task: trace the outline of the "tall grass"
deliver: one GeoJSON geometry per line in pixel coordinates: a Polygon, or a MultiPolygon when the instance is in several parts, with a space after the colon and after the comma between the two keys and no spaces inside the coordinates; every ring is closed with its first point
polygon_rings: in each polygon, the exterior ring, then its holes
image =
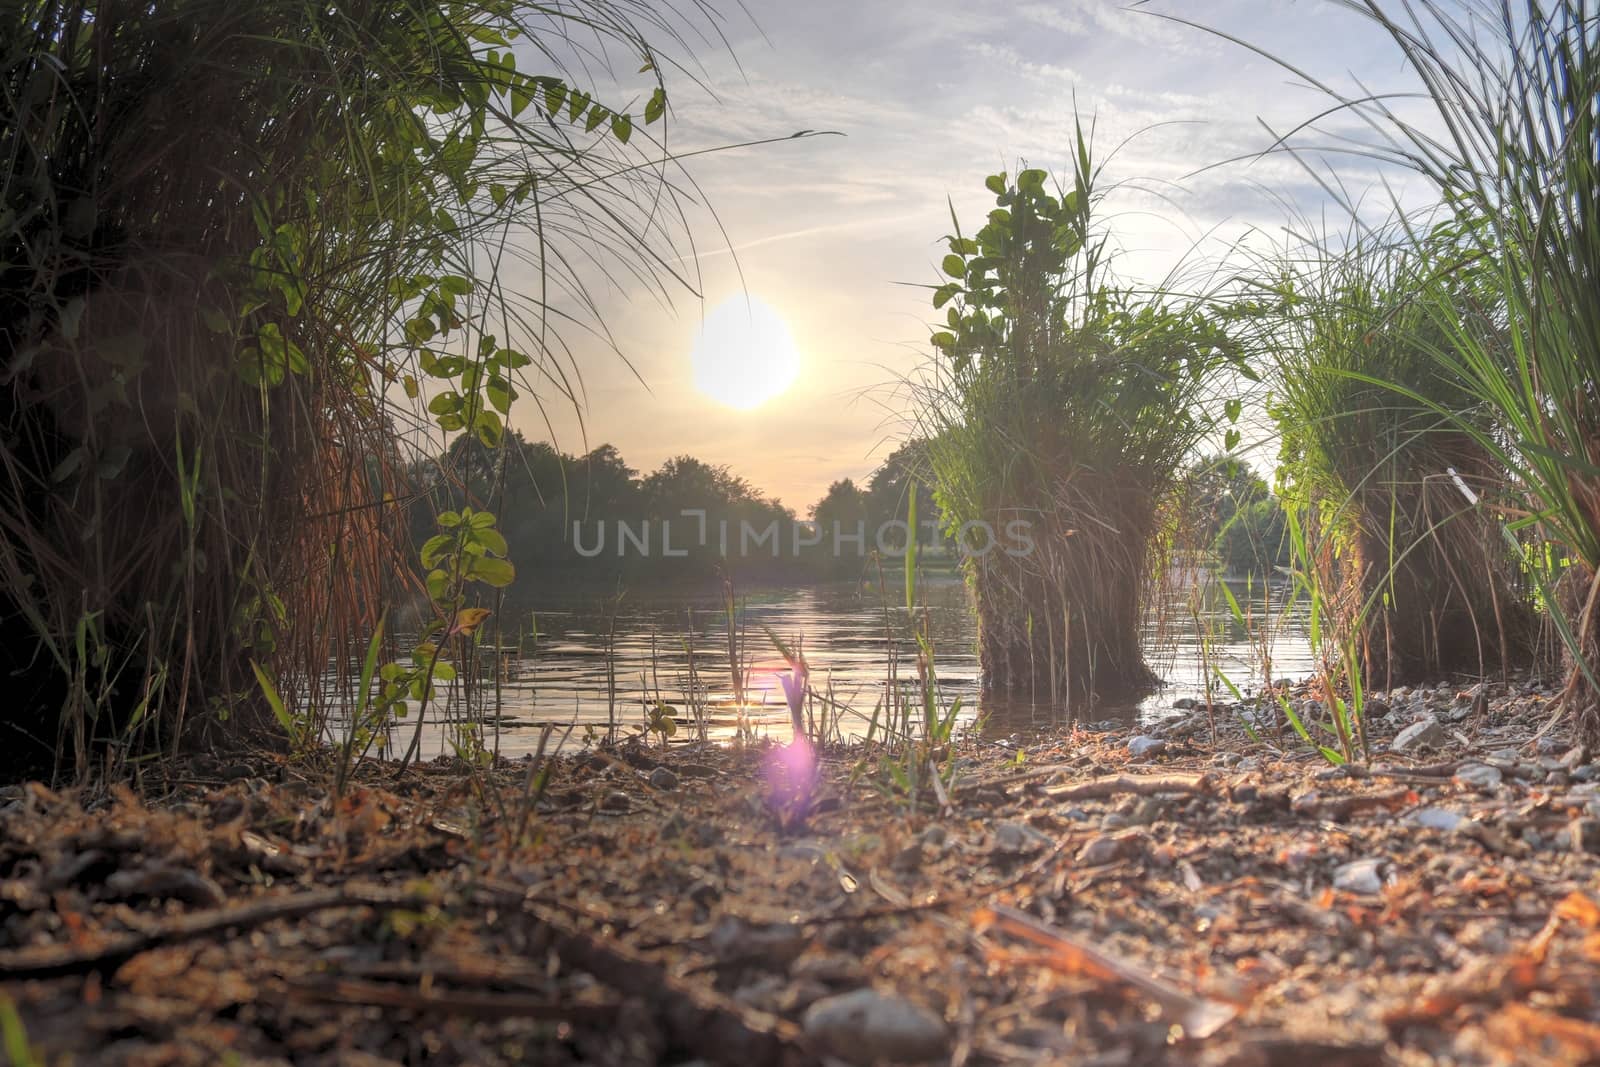
{"type": "MultiPolygon", "coordinates": [[[[1458,376],[1440,367],[1432,355],[1445,341],[1418,294],[1434,281],[1418,275],[1427,266],[1401,231],[1354,231],[1339,245],[1325,235],[1279,255],[1269,284],[1274,296],[1263,345],[1281,449],[1279,475],[1284,496],[1302,530],[1296,567],[1334,611],[1327,621],[1360,650],[1360,666],[1370,680],[1389,686],[1517,662],[1526,654],[1533,626],[1516,566],[1489,510],[1473,508],[1458,492],[1451,472],[1476,484],[1480,494],[1501,498],[1499,469],[1478,441],[1491,425],[1487,413],[1458,376]]],[[[1467,299],[1482,283],[1480,271],[1463,270],[1448,279],[1459,299],[1467,299]]]]}
{"type": "Polygon", "coordinates": [[[1600,462],[1600,247],[1600,10],[1586,0],[1442,3],[1426,0],[1401,7],[1363,0],[1351,4],[1385,31],[1422,84],[1429,106],[1426,119],[1410,120],[1379,98],[1348,99],[1327,88],[1345,109],[1366,118],[1375,137],[1363,150],[1421,174],[1434,185],[1451,217],[1454,241],[1442,245],[1417,234],[1422,307],[1439,339],[1427,352],[1441,374],[1458,381],[1475,401],[1472,418],[1430,399],[1405,382],[1386,383],[1401,395],[1434,410],[1493,459],[1522,506],[1498,512],[1508,539],[1533,538],[1566,562],[1558,590],[1543,590],[1570,667],[1565,701],[1581,738],[1600,744],[1600,462]],[[1462,294],[1450,279],[1465,266],[1483,273],[1483,289],[1462,294]]]}
{"type": "Polygon", "coordinates": [[[1115,248],[1098,219],[1100,169],[1080,128],[1069,185],[1051,193],[1045,171],[1030,169],[986,179],[997,200],[986,224],[969,238],[956,225],[943,266],[950,279],[933,293],[947,323],[932,337],[939,356],[917,399],[939,502],[950,534],[967,543],[966,568],[979,616],[981,665],[986,685],[1047,695],[1052,703],[1142,687],[1153,681],[1140,649],[1140,619],[1158,570],[1163,519],[1186,459],[1221,416],[1208,407],[1209,370],[1229,358],[1235,346],[1197,300],[1122,286],[1109,271],[1115,248]],[[1032,547],[1013,541],[985,552],[984,525],[1003,540],[1014,522],[1024,524],[1032,547]]]}
{"type": "Polygon", "coordinates": [[[0,670],[18,686],[4,725],[10,774],[61,761],[84,771],[97,741],[167,750],[197,724],[207,728],[260,704],[249,661],[268,664],[284,699],[315,717],[326,663],[360,663],[383,604],[407,572],[397,430],[427,423],[494,442],[517,393],[571,397],[574,368],[560,328],[593,327],[586,285],[610,270],[660,288],[684,281],[667,250],[683,218],[664,147],[645,128],[664,116],[667,56],[712,15],[605,0],[550,7],[481,0],[220,3],[215,0],[22,0],[0,13],[0,593],[0,670]],[[643,103],[598,102],[570,70],[603,68],[607,54],[639,67],[643,103]],[[504,285],[514,263],[524,285],[504,285]]]}

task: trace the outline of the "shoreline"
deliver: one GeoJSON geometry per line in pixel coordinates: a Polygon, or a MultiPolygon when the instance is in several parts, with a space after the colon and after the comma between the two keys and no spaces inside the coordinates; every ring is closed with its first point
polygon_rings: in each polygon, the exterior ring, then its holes
{"type": "Polygon", "coordinates": [[[1502,1063],[1538,1044],[1548,1063],[1600,1054],[1600,1031],[1585,1007],[1600,970],[1588,947],[1600,926],[1600,774],[1559,728],[1533,741],[1548,719],[1549,694],[1522,682],[1483,701],[1449,686],[1390,695],[1392,712],[1372,719],[1375,743],[1402,735],[1414,704],[1441,721],[1365,768],[1336,768],[1220,721],[1216,747],[1203,708],[1149,729],[1067,730],[1023,745],[962,741],[951,748],[955,779],[910,803],[862,746],[824,749],[817,791],[799,816],[770,769],[775,745],[660,749],[630,744],[550,759],[542,789],[525,759],[475,771],[445,763],[422,765],[396,780],[389,765],[368,764],[342,799],[301,764],[193,759],[163,797],[69,796],[33,784],[0,791],[0,983],[44,1063],[66,1053],[98,1063],[409,1063],[508,1063],[867,1062],[864,1051],[974,1064],[1038,1061],[1217,1063],[1502,1063]]]}

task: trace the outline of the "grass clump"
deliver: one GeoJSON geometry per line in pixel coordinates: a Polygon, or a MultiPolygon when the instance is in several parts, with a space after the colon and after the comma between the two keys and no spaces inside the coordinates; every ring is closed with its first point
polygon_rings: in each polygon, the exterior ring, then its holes
{"type": "MultiPolygon", "coordinates": [[[[1425,264],[1391,233],[1361,233],[1341,249],[1320,241],[1282,257],[1272,286],[1278,297],[1267,344],[1273,415],[1281,438],[1279,480],[1303,530],[1298,568],[1316,570],[1316,586],[1328,596],[1328,625],[1344,631],[1360,651],[1360,666],[1371,683],[1390,687],[1468,670],[1480,673],[1524,659],[1533,627],[1518,569],[1488,509],[1473,507],[1457,489],[1456,478],[1465,479],[1482,495],[1499,496],[1502,482],[1497,465],[1477,440],[1489,427],[1488,416],[1461,379],[1431,357],[1446,341],[1418,296],[1425,264]]],[[[1450,282],[1462,300],[1483,283],[1480,272],[1456,272],[1450,282]]]]}
{"type": "Polygon", "coordinates": [[[1160,567],[1165,516],[1187,458],[1215,424],[1206,397],[1210,370],[1235,358],[1236,347],[1199,300],[1122,286],[1109,271],[1114,248],[1098,223],[1099,171],[1080,128],[1071,185],[1051,193],[1045,171],[1030,168],[986,179],[997,201],[984,226],[969,238],[957,227],[942,266],[950,280],[937,288],[932,301],[946,313],[946,325],[932,336],[938,360],[920,404],[932,473],[946,528],[962,548],[979,618],[981,665],[986,685],[1055,699],[1133,691],[1153,681],[1139,647],[1141,618],[1160,567]]]}
{"type": "Polygon", "coordinates": [[[494,444],[518,392],[561,391],[569,376],[549,315],[609,263],[662,282],[673,272],[659,249],[676,215],[663,155],[643,130],[665,114],[660,55],[643,36],[676,43],[679,16],[601,0],[548,9],[490,0],[328,4],[23,0],[0,15],[0,428],[0,671],[17,686],[5,724],[9,774],[55,765],[87,770],[101,741],[120,754],[170,750],[186,736],[262,704],[251,663],[264,664],[280,700],[316,734],[329,709],[322,684],[328,663],[360,663],[387,596],[408,586],[397,428],[419,421],[494,444]],[[645,64],[643,113],[597,100],[566,73],[564,60],[596,62],[596,45],[645,64]],[[534,281],[522,298],[502,287],[501,263],[515,234],[534,281]]]}

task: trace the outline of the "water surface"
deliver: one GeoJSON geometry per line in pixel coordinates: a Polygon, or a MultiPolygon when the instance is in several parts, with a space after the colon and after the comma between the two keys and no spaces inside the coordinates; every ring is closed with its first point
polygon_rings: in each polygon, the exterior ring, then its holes
{"type": "MultiPolygon", "coordinates": [[[[780,681],[789,668],[768,634],[803,652],[811,670],[811,687],[831,697],[830,713],[844,737],[866,736],[875,710],[894,702],[895,689],[915,700],[916,670],[910,615],[871,589],[849,583],[738,594],[734,637],[744,680],[744,702],[735,698],[729,651],[728,614],[720,595],[565,595],[530,609],[503,610],[497,650],[485,647],[474,693],[465,699],[461,685],[442,687],[446,700],[430,712],[423,736],[423,758],[450,752],[463,724],[470,725],[486,749],[513,756],[534,751],[546,723],[570,746],[613,730],[638,733],[652,717],[670,716],[676,725],[675,742],[702,736],[725,741],[741,731],[787,739],[791,729],[780,681]]],[[[1255,620],[1267,619],[1269,666],[1263,666],[1261,640],[1250,641],[1211,574],[1194,571],[1173,584],[1157,617],[1146,621],[1147,659],[1165,684],[1138,704],[1074,706],[1027,694],[982,697],[976,650],[976,625],[965,586],[953,579],[931,581],[923,590],[942,708],[961,702],[958,723],[982,722],[986,736],[1018,736],[1079,721],[1148,721],[1171,713],[1175,701],[1204,698],[1207,677],[1219,701],[1230,695],[1219,674],[1247,692],[1258,690],[1264,677],[1303,677],[1312,667],[1302,610],[1283,607],[1287,589],[1228,584],[1255,620]]],[[[411,726],[401,723],[400,733],[408,742],[411,726]]]]}

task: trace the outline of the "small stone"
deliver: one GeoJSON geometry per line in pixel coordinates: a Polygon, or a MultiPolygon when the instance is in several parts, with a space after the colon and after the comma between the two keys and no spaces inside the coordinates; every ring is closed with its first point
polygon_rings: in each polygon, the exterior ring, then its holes
{"type": "Polygon", "coordinates": [[[884,1062],[898,1063],[945,1059],[948,1055],[948,1036],[943,1020],[922,1006],[866,988],[816,1001],[804,1013],[802,1027],[805,1036],[817,1049],[858,1067],[884,1062]]]}
{"type": "Polygon", "coordinates": [[[918,839],[925,848],[942,848],[947,840],[947,831],[943,825],[934,824],[926,827],[918,839]]]}
{"type": "Polygon", "coordinates": [[[1462,766],[1455,773],[1454,780],[1457,785],[1482,791],[1490,791],[1501,784],[1503,777],[1502,772],[1497,768],[1483,764],[1470,763],[1462,766]]]}
{"type": "Polygon", "coordinates": [[[1190,697],[1178,698],[1173,702],[1172,707],[1178,710],[1192,710],[1201,706],[1200,702],[1190,697]]]}
{"type": "Polygon", "coordinates": [[[632,803],[631,799],[626,793],[619,791],[607,792],[601,801],[599,806],[602,811],[617,813],[631,811],[632,803]]]}
{"type": "Polygon", "coordinates": [[[648,780],[650,785],[654,788],[661,791],[669,791],[674,790],[678,787],[679,779],[676,773],[664,766],[658,766],[651,773],[648,780]]]}
{"type": "Polygon", "coordinates": [[[1466,816],[1458,812],[1441,808],[1424,808],[1413,813],[1411,821],[1426,828],[1449,832],[1457,829],[1469,820],[1466,816]]]}
{"type": "Polygon", "coordinates": [[[891,861],[891,870],[902,873],[908,873],[916,871],[922,866],[924,859],[922,842],[914,840],[913,842],[898,851],[891,861]]]}
{"type": "Polygon", "coordinates": [[[994,847],[996,851],[1011,854],[1023,854],[1037,851],[1050,841],[1047,837],[1031,827],[1020,823],[1012,822],[1005,822],[996,827],[994,835],[994,847]]]}
{"type": "Polygon", "coordinates": [[[1600,819],[1581,817],[1572,821],[1569,825],[1569,838],[1572,851],[1580,853],[1600,853],[1600,819]]]}
{"type": "Polygon", "coordinates": [[[1400,731],[1390,743],[1390,751],[1401,752],[1422,748],[1436,748],[1442,745],[1448,738],[1447,730],[1431,717],[1413,723],[1400,731]]]}
{"type": "Polygon", "coordinates": [[[1128,831],[1123,833],[1103,835],[1090,840],[1079,850],[1074,862],[1080,866],[1097,866],[1140,855],[1147,851],[1150,839],[1141,831],[1128,831]]]}
{"type": "Polygon", "coordinates": [[[1234,769],[1239,772],[1252,772],[1260,770],[1262,763],[1261,758],[1252,756],[1243,758],[1235,765],[1234,769]]]}
{"type": "Polygon", "coordinates": [[[1381,868],[1385,861],[1380,858],[1368,857],[1342,865],[1335,872],[1333,881],[1334,889],[1368,895],[1378,894],[1382,890],[1383,882],[1381,868]]]}
{"type": "Polygon", "coordinates": [[[1561,756],[1559,761],[1561,768],[1572,771],[1587,763],[1588,753],[1585,746],[1579,745],[1569,750],[1561,756]]]}
{"type": "Polygon", "coordinates": [[[1572,769],[1571,776],[1575,782],[1588,783],[1600,776],[1600,767],[1593,763],[1587,763],[1572,769]]]}
{"type": "Polygon", "coordinates": [[[800,841],[783,845],[778,849],[777,854],[781,859],[815,863],[825,859],[827,855],[827,850],[814,842],[800,841]]]}
{"type": "Polygon", "coordinates": [[[691,885],[686,894],[692,902],[701,907],[709,910],[722,896],[721,890],[715,881],[709,878],[702,878],[691,885]]]}
{"type": "Polygon", "coordinates": [[[1167,748],[1167,741],[1146,735],[1140,735],[1131,739],[1127,744],[1127,750],[1133,757],[1140,757],[1159,754],[1167,748]]]}
{"type": "Polygon", "coordinates": [[[1213,765],[1228,768],[1236,766],[1244,758],[1236,752],[1224,752],[1217,755],[1213,758],[1213,765]]]}

